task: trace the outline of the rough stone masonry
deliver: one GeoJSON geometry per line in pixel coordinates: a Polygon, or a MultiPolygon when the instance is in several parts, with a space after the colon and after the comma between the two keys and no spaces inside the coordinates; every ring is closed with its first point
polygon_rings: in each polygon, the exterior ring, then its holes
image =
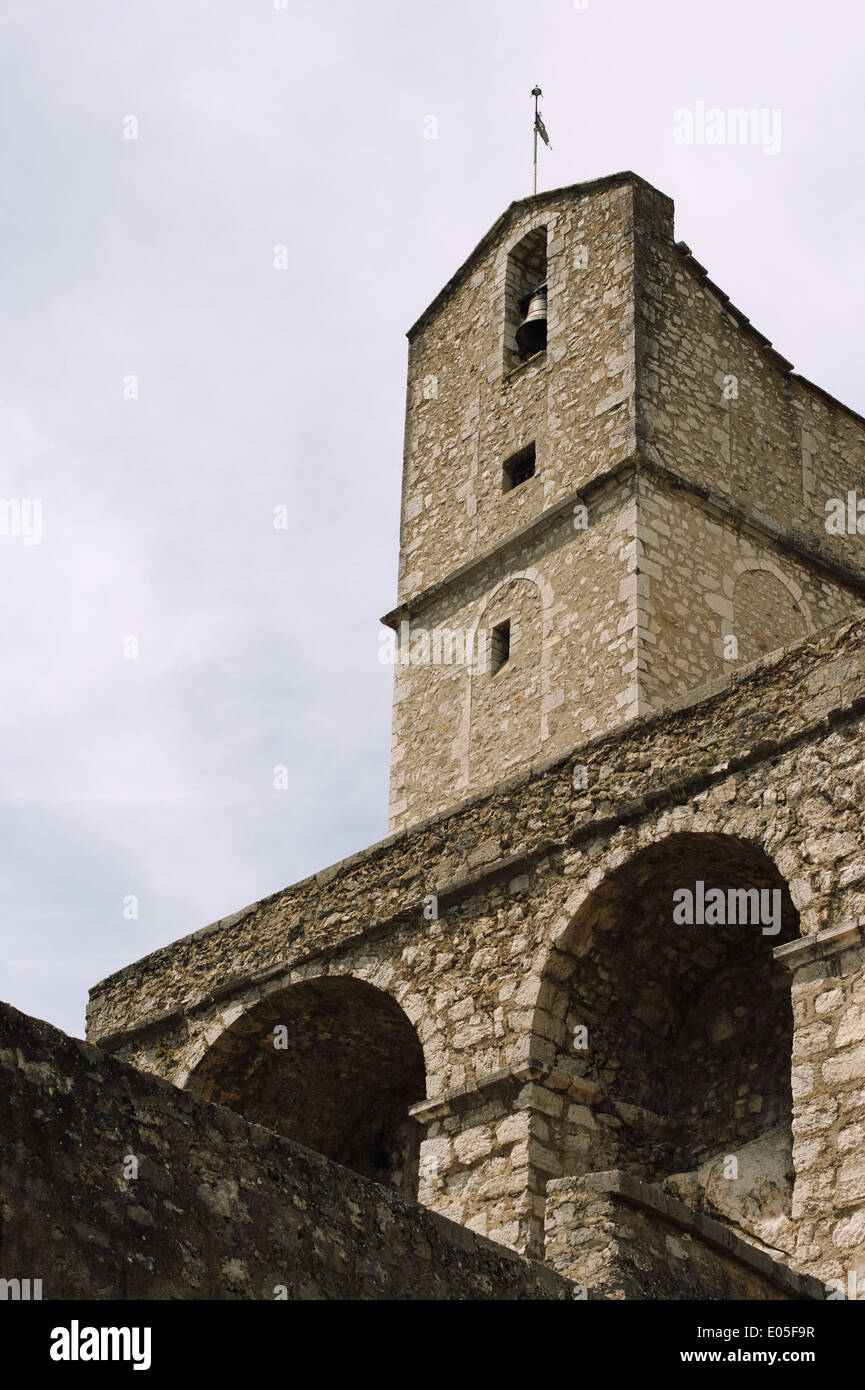
{"type": "Polygon", "coordinates": [[[613,1169],[668,1192],[790,1267],[826,1282],[865,1276],[865,858],[859,826],[865,786],[865,613],[730,675],[675,707],[625,724],[544,767],[538,767],[129,966],[93,989],[88,1032],[101,1048],[410,1194],[434,1210],[526,1255],[543,1258],[549,1182],[613,1169]],[[779,888],[783,905],[781,931],[766,937],[759,925],[675,926],[672,894],[697,880],[727,888],[779,888]],[[275,1048],[278,1028],[287,1029],[288,1048],[275,1048]]]}
{"type": "Polygon", "coordinates": [[[502,216],[410,331],[398,605],[384,620],[402,634],[394,691],[390,829],[403,828],[518,769],[572,748],[584,738],[654,709],[731,669],[848,615],[863,603],[862,535],[826,530],[826,503],[863,487],[863,419],[797,375],[674,237],[672,202],[630,173],[516,202],[502,216]],[[520,361],[515,338],[524,290],[539,278],[548,285],[546,349],[520,361]],[[468,634],[475,663],[425,660],[423,632],[468,634]],[[498,672],[490,671],[495,630],[510,622],[511,657],[498,672]],[[535,472],[513,487],[511,462],[531,450],[535,472]]]}
{"type": "Polygon", "coordinates": [[[865,421],[793,371],[673,236],[671,201],[629,172],[513,203],[411,329],[398,602],[385,621],[396,634],[390,837],[352,857],[140,960],[92,989],[87,1034],[101,1049],[358,1174],[609,1297],[807,1297],[865,1286],[865,570],[858,531],[826,528],[827,506],[864,487],[865,421]],[[546,285],[545,335],[526,356],[521,322],[546,285]],[[676,921],[673,906],[683,891],[724,907],[676,921]]]}

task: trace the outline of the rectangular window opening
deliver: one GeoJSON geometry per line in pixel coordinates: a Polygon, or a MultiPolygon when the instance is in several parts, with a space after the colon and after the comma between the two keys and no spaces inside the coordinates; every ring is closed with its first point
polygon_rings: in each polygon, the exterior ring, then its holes
{"type": "Polygon", "coordinates": [[[506,460],[503,468],[502,491],[507,492],[519,486],[535,475],[536,471],[536,447],[534,442],[506,460]]]}
{"type": "Polygon", "coordinates": [[[490,654],[491,674],[496,674],[508,662],[510,655],[511,624],[509,619],[493,627],[491,635],[491,650],[490,654]]]}

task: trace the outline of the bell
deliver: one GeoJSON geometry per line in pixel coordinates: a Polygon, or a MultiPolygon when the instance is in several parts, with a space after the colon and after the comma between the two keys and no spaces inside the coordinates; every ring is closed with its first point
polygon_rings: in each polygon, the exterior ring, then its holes
{"type": "Polygon", "coordinates": [[[524,319],[517,329],[516,339],[521,358],[528,358],[546,347],[547,331],[547,287],[544,283],[532,292],[524,319]]]}

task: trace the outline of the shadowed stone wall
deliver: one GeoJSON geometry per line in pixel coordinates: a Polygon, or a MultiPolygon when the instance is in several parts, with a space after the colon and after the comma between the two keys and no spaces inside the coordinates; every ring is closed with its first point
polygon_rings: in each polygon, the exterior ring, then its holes
{"type": "Polygon", "coordinates": [[[588,1297],[614,1299],[823,1301],[828,1291],[816,1280],[794,1273],[732,1235],[729,1229],[694,1212],[650,1186],[616,1171],[578,1179],[569,1178],[549,1183],[546,1262],[587,1290],[588,1297]]]}
{"type": "Polygon", "coordinates": [[[42,1299],[389,1299],[566,1299],[571,1285],[551,1270],[528,1263],[422,1207],[224,1109],[142,1073],[6,1005],[0,1003],[0,1279],[42,1279],[42,1299]]]}
{"type": "Polygon", "coordinates": [[[305,982],[271,996],[241,1016],[233,1026],[221,1032],[189,1078],[186,1088],[286,1137],[297,1139],[334,1161],[379,1182],[389,1183],[413,1198],[417,1193],[420,1132],[407,1109],[425,1091],[424,1054],[411,1023],[390,995],[353,979],[327,978],[305,982]]]}

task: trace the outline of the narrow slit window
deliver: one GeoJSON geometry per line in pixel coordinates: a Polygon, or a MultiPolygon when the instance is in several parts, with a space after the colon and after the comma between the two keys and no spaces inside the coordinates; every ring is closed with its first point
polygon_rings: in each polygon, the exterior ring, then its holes
{"type": "Polygon", "coordinates": [[[504,464],[502,488],[503,492],[508,492],[519,486],[535,475],[536,471],[536,445],[532,443],[509,458],[504,464]]]}
{"type": "Polygon", "coordinates": [[[508,662],[510,655],[511,631],[511,624],[508,620],[497,625],[492,629],[491,638],[491,674],[496,674],[508,662]]]}

